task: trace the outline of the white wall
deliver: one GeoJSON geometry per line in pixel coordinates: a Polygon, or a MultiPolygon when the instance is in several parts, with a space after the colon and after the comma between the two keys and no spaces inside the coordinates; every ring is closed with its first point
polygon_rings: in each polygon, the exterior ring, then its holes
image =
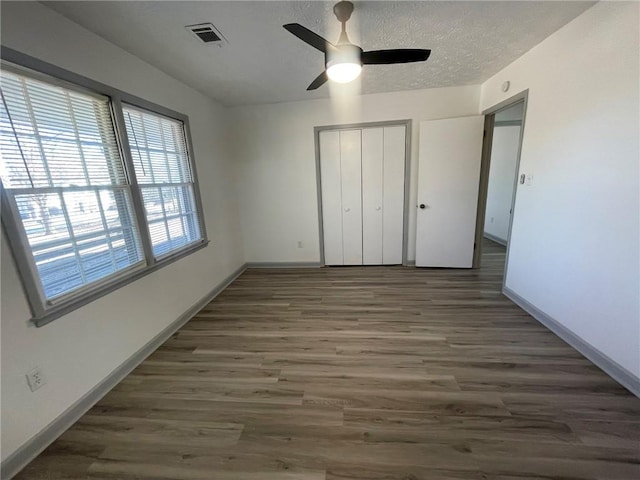
{"type": "Polygon", "coordinates": [[[244,263],[235,198],[233,172],[225,143],[226,111],[212,101],[133,56],[60,16],[40,3],[2,3],[2,44],[38,58],[189,115],[207,228],[212,243],[206,248],[120,289],[41,328],[29,326],[29,310],[6,241],[2,239],[2,312],[1,322],[2,344],[2,456],[3,460],[43,428],[201,298],[244,263]],[[48,383],[38,391],[31,393],[23,375],[37,365],[43,367],[48,383]]]}
{"type": "Polygon", "coordinates": [[[529,89],[520,171],[534,176],[532,185],[518,186],[506,286],[635,375],[640,377],[639,184],[639,7],[638,3],[601,2],[594,6],[483,84],[481,106],[486,109],[525,89],[529,89]],[[511,91],[505,95],[499,88],[505,80],[511,81],[511,91]]]}
{"type": "Polygon", "coordinates": [[[521,127],[516,125],[498,126],[494,127],[490,164],[484,232],[500,240],[506,244],[507,240],[514,187],[519,142],[521,127]]]}
{"type": "MultiPolygon", "coordinates": [[[[369,95],[342,101],[318,100],[232,108],[236,130],[235,149],[239,172],[239,204],[242,222],[245,252],[248,262],[319,262],[319,241],[314,139],[314,127],[319,126],[405,119],[413,119],[412,132],[409,242],[408,260],[415,259],[416,184],[418,136],[419,121],[425,120],[478,114],[479,86],[467,86],[369,95]],[[297,248],[297,241],[303,241],[303,248],[297,248]]],[[[374,70],[365,70],[363,74],[375,74],[374,70]]]]}

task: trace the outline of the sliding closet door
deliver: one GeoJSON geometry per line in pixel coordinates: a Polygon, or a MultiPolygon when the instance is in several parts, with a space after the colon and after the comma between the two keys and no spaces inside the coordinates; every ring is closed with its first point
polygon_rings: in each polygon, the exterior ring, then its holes
{"type": "Polygon", "coordinates": [[[363,265],[378,265],[383,264],[383,199],[384,171],[383,166],[384,144],[384,128],[370,128],[362,130],[362,217],[363,265]]]}
{"type": "Polygon", "coordinates": [[[362,199],[361,179],[362,169],[361,130],[346,130],[340,132],[341,191],[342,199],[342,240],[344,265],[363,265],[362,199]]]}
{"type": "Polygon", "coordinates": [[[383,176],[384,180],[383,187],[383,232],[382,239],[383,253],[382,264],[402,264],[404,209],[405,152],[406,126],[384,127],[384,155],[383,176]]]}
{"type": "Polygon", "coordinates": [[[342,265],[344,261],[342,244],[343,240],[342,221],[341,169],[340,152],[340,133],[336,131],[322,131],[319,135],[319,141],[321,156],[320,168],[321,174],[322,211],[323,223],[325,264],[330,265],[342,265]]]}

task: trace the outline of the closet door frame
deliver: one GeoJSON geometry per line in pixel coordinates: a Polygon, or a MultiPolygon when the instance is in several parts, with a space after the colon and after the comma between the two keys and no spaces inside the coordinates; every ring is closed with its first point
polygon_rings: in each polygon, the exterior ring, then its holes
{"type": "Polygon", "coordinates": [[[315,158],[316,166],[316,180],[318,215],[320,260],[320,266],[325,267],[324,239],[322,199],[320,143],[320,132],[325,131],[335,131],[359,129],[400,126],[405,126],[405,144],[404,177],[403,216],[402,266],[408,266],[407,256],[408,252],[409,197],[410,181],[410,167],[411,145],[412,121],[411,119],[400,120],[333,125],[319,126],[314,127],[315,158]]]}

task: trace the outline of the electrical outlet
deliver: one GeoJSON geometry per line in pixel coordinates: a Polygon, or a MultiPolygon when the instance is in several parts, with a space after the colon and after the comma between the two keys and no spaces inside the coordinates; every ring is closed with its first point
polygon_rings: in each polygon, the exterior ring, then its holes
{"type": "Polygon", "coordinates": [[[46,379],[42,370],[40,367],[36,367],[28,373],[26,375],[27,381],[31,390],[34,391],[46,384],[46,379]]]}
{"type": "Polygon", "coordinates": [[[490,217],[490,223],[494,223],[494,217],[490,217]]]}
{"type": "Polygon", "coordinates": [[[533,184],[534,176],[530,174],[526,176],[526,185],[531,186],[533,184]]]}
{"type": "Polygon", "coordinates": [[[297,248],[303,248],[303,240],[302,242],[301,240],[297,242],[297,248]]]}

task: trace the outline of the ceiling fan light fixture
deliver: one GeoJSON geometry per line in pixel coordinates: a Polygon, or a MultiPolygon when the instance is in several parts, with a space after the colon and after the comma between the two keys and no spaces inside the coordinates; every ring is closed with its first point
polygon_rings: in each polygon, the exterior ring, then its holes
{"type": "Polygon", "coordinates": [[[348,83],[356,79],[360,74],[362,70],[362,50],[357,46],[350,44],[339,44],[327,52],[326,72],[329,78],[338,83],[348,83]]]}
{"type": "Polygon", "coordinates": [[[358,46],[351,43],[346,32],[346,23],[349,19],[354,9],[353,3],[347,0],[343,0],[335,4],[333,10],[342,27],[340,36],[337,43],[333,44],[307,28],[297,23],[291,23],[283,25],[285,29],[304,42],[323,53],[325,57],[325,70],[313,80],[306,90],[309,91],[317,89],[330,79],[339,83],[348,83],[354,80],[360,75],[363,65],[384,65],[421,62],[426,61],[432,51],[428,49],[395,49],[364,51],[358,46]]]}
{"type": "Polygon", "coordinates": [[[342,63],[335,63],[327,67],[327,74],[330,79],[338,83],[348,83],[356,79],[360,74],[362,69],[362,65],[358,63],[348,62],[344,62],[342,63]]]}

